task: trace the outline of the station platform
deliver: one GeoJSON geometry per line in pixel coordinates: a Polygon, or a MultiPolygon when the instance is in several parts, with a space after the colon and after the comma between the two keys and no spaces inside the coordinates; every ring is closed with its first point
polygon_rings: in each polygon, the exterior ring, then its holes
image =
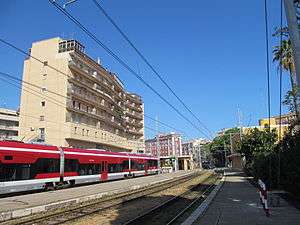
{"type": "Polygon", "coordinates": [[[173,179],[188,175],[199,171],[194,171],[179,171],[172,173],[161,174],[135,178],[131,179],[127,179],[108,182],[89,185],[75,187],[51,191],[34,193],[10,197],[0,198],[0,222],[11,219],[49,210],[63,207],[71,204],[80,203],[91,200],[98,199],[104,196],[109,196],[136,189],[173,179]]]}
{"type": "Polygon", "coordinates": [[[258,190],[254,186],[250,184],[247,178],[242,172],[235,172],[231,171],[226,173],[224,181],[216,195],[212,200],[204,213],[194,220],[189,219],[194,223],[183,223],[186,224],[193,224],[210,225],[214,224],[223,225],[271,225],[290,225],[299,224],[300,218],[300,211],[294,207],[290,205],[280,197],[280,205],[276,207],[269,207],[271,216],[267,218],[260,202],[258,190]]]}

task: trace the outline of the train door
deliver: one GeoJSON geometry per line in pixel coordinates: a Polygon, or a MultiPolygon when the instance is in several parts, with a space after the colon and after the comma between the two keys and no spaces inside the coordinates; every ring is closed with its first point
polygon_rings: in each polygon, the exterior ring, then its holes
{"type": "Polygon", "coordinates": [[[107,161],[103,161],[102,164],[101,169],[102,167],[101,176],[101,181],[106,181],[108,178],[108,170],[107,161]]]}
{"type": "Polygon", "coordinates": [[[148,160],[146,160],[144,161],[145,175],[149,174],[148,173],[148,160]]]}

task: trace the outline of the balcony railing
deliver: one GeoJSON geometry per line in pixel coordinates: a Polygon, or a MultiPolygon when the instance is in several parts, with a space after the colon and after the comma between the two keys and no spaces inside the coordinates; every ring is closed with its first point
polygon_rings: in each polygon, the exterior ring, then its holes
{"type": "Polygon", "coordinates": [[[116,121],[112,121],[112,119],[110,118],[99,115],[92,111],[90,112],[85,111],[78,108],[74,108],[72,104],[70,103],[67,104],[67,109],[73,111],[87,116],[90,117],[100,120],[104,122],[107,122],[115,127],[121,129],[119,128],[123,129],[123,128],[122,124],[116,121]]]}
{"type": "Polygon", "coordinates": [[[0,125],[0,129],[3,130],[18,131],[18,128],[20,127],[16,126],[10,126],[0,125]]]}
{"type": "Polygon", "coordinates": [[[126,111],[125,114],[131,117],[136,118],[142,120],[143,118],[143,116],[141,114],[137,113],[133,113],[126,111]]]}
{"type": "Polygon", "coordinates": [[[113,83],[112,86],[110,83],[112,82],[108,82],[107,79],[115,79],[111,76],[105,76],[104,80],[100,78],[102,77],[99,77],[104,75],[99,75],[97,71],[92,70],[94,69],[85,68],[88,66],[80,66],[80,64],[75,62],[74,60],[70,60],[69,63],[69,67],[74,69],[78,72],[82,74],[89,79],[100,84],[107,92],[114,92],[114,94],[119,100],[123,100],[122,96],[119,96],[119,92],[115,90],[113,83]]]}

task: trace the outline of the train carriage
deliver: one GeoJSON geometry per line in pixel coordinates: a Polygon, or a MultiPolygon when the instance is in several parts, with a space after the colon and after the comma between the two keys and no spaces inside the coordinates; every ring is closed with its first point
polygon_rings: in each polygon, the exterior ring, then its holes
{"type": "Polygon", "coordinates": [[[158,158],[143,154],[120,153],[94,149],[59,148],[61,147],[34,144],[28,144],[20,142],[0,141],[0,194],[4,194],[25,191],[41,189],[49,189],[64,184],[73,185],[94,182],[101,182],[109,180],[121,179],[126,177],[143,176],[158,173],[158,158]]]}

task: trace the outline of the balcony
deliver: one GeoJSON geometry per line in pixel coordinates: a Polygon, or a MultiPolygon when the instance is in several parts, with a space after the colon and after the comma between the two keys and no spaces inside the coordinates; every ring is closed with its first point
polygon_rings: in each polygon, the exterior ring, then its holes
{"type": "Polygon", "coordinates": [[[134,130],[132,129],[128,129],[127,132],[128,133],[136,135],[143,135],[143,131],[134,130]]]}
{"type": "Polygon", "coordinates": [[[0,125],[0,130],[5,130],[14,131],[18,131],[19,127],[17,126],[10,126],[0,125]]]}
{"type": "Polygon", "coordinates": [[[116,90],[115,89],[113,84],[110,83],[115,79],[111,76],[105,76],[92,69],[88,66],[77,63],[73,60],[70,60],[69,63],[69,67],[79,73],[83,75],[87,78],[94,82],[95,82],[103,88],[107,90],[105,91],[109,93],[112,92],[113,92],[116,97],[120,100],[123,100],[122,96],[120,96],[118,91],[116,90]]]}
{"type": "Polygon", "coordinates": [[[126,138],[110,132],[103,130],[96,129],[92,127],[80,124],[69,123],[70,127],[70,131],[66,133],[66,134],[65,138],[68,139],[80,141],[91,142],[95,143],[108,145],[126,149],[131,150],[144,149],[144,144],[143,140],[130,140],[126,138]],[[82,134],[82,129],[87,130],[89,130],[89,134],[87,136],[86,132],[83,136],[82,134]],[[75,132],[75,127],[77,128],[77,132],[75,132]],[[95,132],[97,132],[97,135],[95,135],[95,132]]]}
{"type": "Polygon", "coordinates": [[[136,94],[130,93],[127,92],[126,95],[126,99],[128,99],[136,103],[141,104],[143,103],[141,97],[136,94]]]}
{"type": "Polygon", "coordinates": [[[130,117],[135,118],[141,120],[143,120],[143,118],[142,114],[134,113],[133,113],[126,111],[125,114],[126,115],[130,117]]]}
{"type": "Polygon", "coordinates": [[[142,108],[138,105],[134,105],[131,103],[126,101],[125,104],[125,106],[133,110],[140,112],[142,112],[142,108]]]}
{"type": "Polygon", "coordinates": [[[74,112],[90,117],[94,118],[95,119],[100,120],[109,124],[119,129],[123,129],[123,128],[122,124],[116,121],[115,121],[108,117],[100,116],[102,115],[97,115],[93,110],[89,112],[85,111],[82,110],[78,108],[74,108],[72,104],[70,103],[71,102],[67,103],[67,109],[74,112]]]}
{"type": "MultiPolygon", "coordinates": [[[[94,87],[91,87],[87,84],[81,81],[79,81],[74,78],[69,78],[69,82],[78,86],[84,88],[88,90],[94,94],[99,96],[107,101],[111,102],[112,103],[117,107],[121,109],[123,111],[124,109],[119,105],[108,95],[102,91],[97,89],[94,85],[94,87]]],[[[69,94],[75,94],[75,92],[74,90],[70,88],[68,91],[69,94]]]]}

